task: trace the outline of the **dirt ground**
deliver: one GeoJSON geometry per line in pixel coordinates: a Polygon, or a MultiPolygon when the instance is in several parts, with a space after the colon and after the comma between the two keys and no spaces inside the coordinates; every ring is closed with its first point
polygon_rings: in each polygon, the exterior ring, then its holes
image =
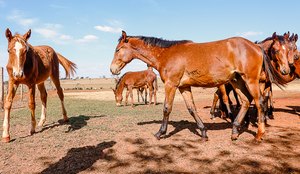
{"type": "MultiPolygon", "coordinates": [[[[134,110],[146,110],[150,106],[139,105],[131,109],[133,114],[124,113],[122,117],[114,119],[97,113],[93,116],[79,116],[83,124],[78,127],[70,127],[76,130],[68,134],[69,127],[57,120],[49,123],[36,134],[32,136],[25,136],[29,128],[29,118],[22,124],[16,124],[11,127],[11,134],[15,137],[12,142],[6,144],[2,143],[0,150],[0,173],[106,173],[169,173],[173,174],[186,173],[283,173],[300,173],[300,94],[299,81],[295,81],[288,86],[285,91],[274,88],[275,107],[274,120],[269,120],[264,139],[261,143],[257,143],[253,140],[257,130],[256,126],[251,124],[248,129],[241,133],[237,141],[231,141],[231,124],[227,121],[220,118],[212,121],[209,116],[210,107],[215,89],[207,89],[197,88],[193,89],[195,102],[200,115],[208,129],[209,142],[202,142],[195,121],[188,113],[181,95],[177,93],[176,98],[169,122],[167,135],[162,140],[156,140],[153,135],[157,132],[161,124],[164,95],[163,88],[159,89],[158,97],[159,105],[153,106],[153,110],[158,110],[156,117],[140,118],[135,114],[134,110]],[[122,126],[130,117],[129,126],[122,126]]],[[[66,99],[80,99],[83,105],[87,100],[102,101],[113,101],[114,97],[109,89],[100,91],[66,91],[66,99]]],[[[50,97],[56,96],[50,92],[50,97]]],[[[14,107],[18,109],[18,103],[14,107]]]]}

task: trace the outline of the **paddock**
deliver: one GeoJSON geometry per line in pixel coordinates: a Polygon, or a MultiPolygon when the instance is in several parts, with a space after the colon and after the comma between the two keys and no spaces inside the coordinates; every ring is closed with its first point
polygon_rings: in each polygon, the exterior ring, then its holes
{"type": "MultiPolygon", "coordinates": [[[[209,113],[215,88],[192,88],[198,112],[208,129],[209,142],[202,142],[195,121],[187,111],[180,93],[176,93],[174,106],[170,117],[168,133],[163,139],[158,140],[153,136],[160,126],[164,95],[163,83],[159,81],[158,104],[149,106],[142,103],[138,103],[134,92],[135,107],[116,107],[113,93],[110,88],[114,84],[113,79],[106,79],[95,79],[61,80],[65,95],[65,104],[69,114],[70,122],[63,123],[59,107],[59,101],[55,91],[49,86],[48,116],[44,127],[38,129],[36,134],[28,136],[30,128],[30,112],[27,106],[27,95],[21,102],[19,92],[14,100],[11,116],[11,143],[1,143],[0,150],[0,173],[147,173],[240,173],[244,171],[248,173],[300,173],[300,167],[299,159],[300,153],[300,106],[300,81],[296,80],[290,83],[284,91],[274,87],[274,94],[275,105],[274,120],[268,120],[267,132],[261,143],[254,143],[256,128],[254,124],[242,133],[237,141],[232,141],[230,137],[232,127],[230,123],[220,118],[211,121],[209,113]],[[74,86],[78,87],[77,91],[74,86]]],[[[39,118],[41,109],[41,102],[37,93],[37,102],[36,117],[39,118]]]]}

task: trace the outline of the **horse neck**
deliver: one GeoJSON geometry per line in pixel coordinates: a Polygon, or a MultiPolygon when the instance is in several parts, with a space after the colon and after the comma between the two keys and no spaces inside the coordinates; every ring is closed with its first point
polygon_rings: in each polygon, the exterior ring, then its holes
{"type": "Polygon", "coordinates": [[[270,50],[272,43],[273,45],[273,40],[269,40],[265,41],[259,44],[267,54],[269,54],[269,50],[270,50]]]}
{"type": "Polygon", "coordinates": [[[298,77],[296,78],[300,78],[300,59],[298,59],[294,61],[294,65],[295,69],[294,74],[298,77]]]}
{"type": "Polygon", "coordinates": [[[116,89],[116,95],[122,95],[122,93],[125,87],[124,78],[120,79],[120,82],[117,84],[116,89]]]}
{"type": "Polygon", "coordinates": [[[161,56],[161,55],[166,48],[162,48],[157,46],[153,46],[147,45],[142,41],[133,43],[134,48],[137,48],[139,54],[134,56],[136,57],[147,64],[154,68],[158,70],[160,66],[160,62],[159,60],[161,56]]]}

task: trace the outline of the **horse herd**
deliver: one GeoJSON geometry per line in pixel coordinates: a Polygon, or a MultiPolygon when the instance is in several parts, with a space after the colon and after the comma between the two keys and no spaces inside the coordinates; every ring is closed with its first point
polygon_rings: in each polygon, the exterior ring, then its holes
{"type": "MultiPolygon", "coordinates": [[[[127,104],[129,94],[131,98],[131,105],[133,105],[133,89],[146,92],[149,88],[150,105],[153,97],[156,105],[157,78],[152,68],[158,71],[165,88],[165,98],[163,108],[163,118],[161,126],[155,136],[158,140],[166,134],[169,117],[172,110],[175,93],[178,88],[184,99],[188,110],[195,120],[200,131],[202,141],[208,141],[207,130],[196,109],[192,94],[191,87],[218,87],[214,101],[221,99],[226,106],[228,114],[232,120],[232,129],[231,140],[237,140],[241,125],[252,100],[257,108],[257,115],[258,129],[255,139],[260,142],[265,132],[265,118],[273,82],[280,87],[299,77],[299,54],[296,44],[299,35],[287,33],[280,35],[274,34],[261,42],[255,43],[241,37],[234,37],[223,40],[205,43],[197,43],[187,40],[170,41],[154,37],[136,36],[129,36],[123,31],[118,43],[110,67],[111,74],[118,75],[123,68],[134,59],[138,59],[148,64],[148,69],[144,71],[126,73],[116,81],[116,88],[113,89],[117,106],[120,106],[123,98],[122,93],[125,88],[127,89],[125,103],[127,104]],[[235,119],[230,109],[228,94],[232,89],[239,97],[241,106],[235,119]]],[[[42,127],[45,122],[46,118],[47,93],[45,89],[44,81],[50,77],[57,89],[58,95],[61,101],[63,120],[68,121],[67,113],[64,106],[64,96],[59,79],[59,63],[65,69],[67,77],[75,73],[76,64],[67,59],[48,46],[32,46],[27,42],[31,35],[31,29],[23,35],[17,34],[13,35],[8,28],[5,33],[8,43],[8,52],[9,56],[7,70],[9,76],[8,93],[5,100],[2,142],[10,142],[10,114],[12,102],[19,84],[26,84],[29,89],[29,107],[31,111],[31,127],[30,134],[35,133],[36,124],[35,113],[35,90],[37,86],[41,94],[42,106],[41,118],[38,125],[42,127]]],[[[147,96],[145,93],[145,102],[147,96]]]]}

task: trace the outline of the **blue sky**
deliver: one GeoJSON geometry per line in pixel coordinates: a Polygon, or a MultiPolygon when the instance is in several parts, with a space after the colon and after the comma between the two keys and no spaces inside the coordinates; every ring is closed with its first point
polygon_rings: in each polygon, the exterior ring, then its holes
{"type": "MultiPolygon", "coordinates": [[[[217,40],[235,36],[242,36],[252,41],[261,40],[272,35],[275,31],[280,34],[289,31],[300,34],[300,1],[294,0],[287,1],[271,0],[251,0],[247,1],[237,0],[212,0],[208,1],[192,0],[100,0],[96,1],[92,0],[53,0],[49,1],[37,0],[0,0],[0,65],[5,67],[8,59],[7,48],[7,41],[5,37],[5,32],[6,28],[10,28],[13,33],[17,32],[22,34],[32,28],[32,32],[29,43],[33,45],[47,45],[52,46],[55,50],[76,63],[78,65],[77,76],[90,77],[98,77],[102,76],[111,77],[109,67],[113,56],[117,41],[121,34],[121,30],[125,30],[128,35],[137,35],[152,36],[172,40],[188,39],[197,42],[205,42],[217,40]]],[[[146,68],[145,64],[136,59],[121,72],[141,70],[146,68]]],[[[63,70],[61,76],[64,77],[63,70]]]]}

